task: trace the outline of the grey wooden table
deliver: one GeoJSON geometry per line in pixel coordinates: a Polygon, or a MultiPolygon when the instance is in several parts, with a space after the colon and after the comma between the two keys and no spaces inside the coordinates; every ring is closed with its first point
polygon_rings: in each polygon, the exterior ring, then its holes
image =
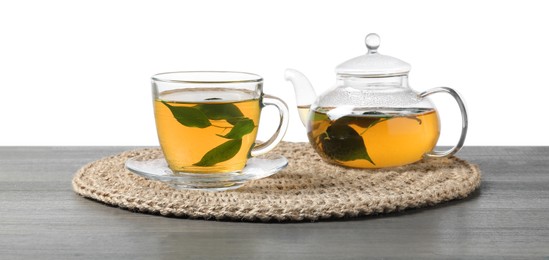
{"type": "Polygon", "coordinates": [[[129,149],[129,147],[0,147],[0,259],[61,259],[68,258],[91,259],[331,259],[358,259],[370,257],[403,258],[497,258],[504,257],[549,259],[549,147],[466,147],[458,156],[480,165],[483,175],[482,188],[466,200],[449,202],[433,208],[410,210],[400,213],[343,221],[280,224],[242,223],[179,219],[135,213],[88,200],[72,192],[71,181],[74,172],[86,163],[129,149]]]}

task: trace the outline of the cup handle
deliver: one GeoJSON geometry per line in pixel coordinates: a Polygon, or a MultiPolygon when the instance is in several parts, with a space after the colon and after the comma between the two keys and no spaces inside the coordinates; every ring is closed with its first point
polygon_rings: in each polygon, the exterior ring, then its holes
{"type": "Polygon", "coordinates": [[[468,126],[468,118],[466,110],[465,105],[460,95],[454,90],[450,88],[446,87],[436,87],[438,88],[433,88],[423,92],[418,95],[423,98],[429,95],[437,93],[447,93],[453,96],[458,104],[461,112],[462,120],[462,127],[460,139],[456,145],[450,149],[446,151],[432,151],[425,154],[426,157],[437,158],[447,157],[452,155],[458,152],[463,146],[466,137],[468,126]]]}
{"type": "Polygon", "coordinates": [[[289,111],[286,103],[282,100],[276,97],[269,95],[265,94],[260,105],[265,106],[271,105],[276,107],[279,111],[280,115],[280,119],[278,127],[273,135],[270,139],[265,142],[255,146],[251,151],[251,156],[253,157],[264,154],[270,151],[281,141],[285,134],[287,130],[289,122],[289,111]]]}

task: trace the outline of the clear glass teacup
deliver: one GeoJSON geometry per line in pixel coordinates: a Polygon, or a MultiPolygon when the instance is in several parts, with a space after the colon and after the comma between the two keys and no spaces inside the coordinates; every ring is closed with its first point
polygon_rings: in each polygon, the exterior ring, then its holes
{"type": "Polygon", "coordinates": [[[155,117],[158,136],[160,144],[169,166],[174,172],[205,173],[216,173],[233,172],[242,170],[246,164],[248,157],[264,154],[274,148],[281,140],[286,130],[288,122],[288,110],[286,104],[278,98],[272,96],[264,95],[262,89],[263,79],[259,76],[252,73],[216,71],[195,71],[191,72],[175,72],[156,74],[152,78],[155,117]],[[271,104],[279,109],[281,117],[279,127],[270,140],[259,145],[255,144],[260,118],[261,108],[271,104]]]}
{"type": "Polygon", "coordinates": [[[237,188],[250,180],[263,178],[273,174],[287,166],[288,161],[283,156],[272,154],[256,157],[272,150],[282,139],[288,127],[288,107],[281,99],[263,93],[263,79],[258,75],[242,72],[216,71],[183,71],[156,74],[152,78],[152,86],[155,120],[160,145],[164,158],[132,158],[126,162],[126,167],[133,172],[151,179],[159,180],[181,189],[196,189],[217,191],[237,188]],[[278,127],[270,139],[262,143],[256,142],[261,111],[264,106],[275,106],[280,114],[278,127]]]}

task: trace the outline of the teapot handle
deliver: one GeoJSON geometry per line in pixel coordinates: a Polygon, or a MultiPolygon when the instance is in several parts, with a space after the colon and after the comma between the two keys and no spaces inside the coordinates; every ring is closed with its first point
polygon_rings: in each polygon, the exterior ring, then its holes
{"type": "Polygon", "coordinates": [[[429,95],[437,93],[447,93],[451,95],[457,102],[461,112],[462,120],[462,127],[460,139],[456,145],[450,149],[446,151],[432,151],[425,154],[426,157],[437,158],[447,157],[452,155],[458,152],[463,146],[466,137],[468,126],[468,118],[466,108],[464,103],[460,95],[454,90],[450,88],[446,87],[436,87],[438,88],[433,88],[423,92],[418,95],[423,98],[429,95]]]}

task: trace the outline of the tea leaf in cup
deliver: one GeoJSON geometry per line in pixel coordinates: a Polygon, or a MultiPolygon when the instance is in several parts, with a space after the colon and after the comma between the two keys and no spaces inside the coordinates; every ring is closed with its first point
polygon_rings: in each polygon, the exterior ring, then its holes
{"type": "Polygon", "coordinates": [[[212,166],[216,164],[230,159],[236,155],[240,149],[242,144],[242,139],[236,139],[234,140],[230,140],[214,148],[205,154],[199,162],[192,165],[196,166],[212,166]]]}
{"type": "Polygon", "coordinates": [[[234,124],[234,126],[231,130],[230,132],[225,135],[219,135],[218,133],[218,136],[229,139],[239,139],[243,137],[243,136],[252,132],[256,126],[254,124],[253,120],[252,120],[248,118],[242,118],[234,124]]]}
{"type": "Polygon", "coordinates": [[[194,107],[199,110],[205,114],[209,119],[216,120],[225,120],[233,118],[243,118],[244,116],[238,107],[233,104],[229,103],[222,103],[218,104],[199,104],[194,107]]]}
{"type": "Polygon", "coordinates": [[[327,128],[326,132],[321,134],[319,137],[325,154],[332,159],[343,161],[348,161],[360,159],[365,159],[375,165],[368,153],[362,137],[351,127],[345,124],[334,124],[327,128]]]}
{"type": "Polygon", "coordinates": [[[233,118],[227,118],[226,121],[230,124],[234,126],[235,125],[240,121],[244,119],[248,119],[249,118],[241,117],[235,117],[233,118]]]}
{"type": "Polygon", "coordinates": [[[164,101],[161,102],[168,107],[177,121],[183,125],[190,127],[194,127],[203,128],[210,126],[211,124],[206,115],[198,109],[191,107],[173,106],[164,101]]]}
{"type": "Polygon", "coordinates": [[[247,158],[251,158],[252,156],[252,151],[256,144],[254,143],[252,143],[248,151],[247,158]]]}

